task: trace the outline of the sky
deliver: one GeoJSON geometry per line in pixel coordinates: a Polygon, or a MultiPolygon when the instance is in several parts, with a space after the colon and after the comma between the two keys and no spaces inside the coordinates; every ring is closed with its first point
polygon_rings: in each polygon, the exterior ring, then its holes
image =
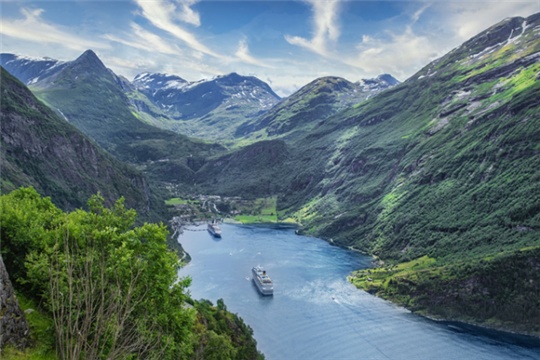
{"type": "Polygon", "coordinates": [[[453,1],[372,1],[350,0],[257,1],[197,0],[104,0],[84,1],[74,0],[52,1],[0,0],[0,52],[71,61],[88,49],[94,50],[107,67],[131,80],[141,72],[157,72],[175,74],[189,81],[193,81],[233,72],[255,76],[266,82],[281,96],[287,96],[318,77],[339,76],[354,81],[388,72],[402,82],[426,65],[497,22],[512,16],[527,16],[540,11],[540,0],[519,1],[515,0],[453,1]]]}

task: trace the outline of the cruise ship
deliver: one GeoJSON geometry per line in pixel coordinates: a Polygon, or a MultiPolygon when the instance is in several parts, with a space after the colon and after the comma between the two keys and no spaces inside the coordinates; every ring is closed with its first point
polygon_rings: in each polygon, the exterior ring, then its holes
{"type": "Polygon", "coordinates": [[[213,236],[217,237],[221,237],[221,235],[222,233],[220,228],[216,222],[213,222],[208,224],[208,230],[213,236]]]}
{"type": "Polygon", "coordinates": [[[252,268],[252,278],[262,295],[273,295],[274,286],[273,288],[273,282],[267,274],[265,270],[259,265],[252,268]]]}

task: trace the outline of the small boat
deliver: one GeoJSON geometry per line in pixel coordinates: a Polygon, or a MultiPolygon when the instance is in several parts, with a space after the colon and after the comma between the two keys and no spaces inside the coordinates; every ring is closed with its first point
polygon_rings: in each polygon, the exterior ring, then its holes
{"type": "Polygon", "coordinates": [[[214,236],[220,238],[222,233],[220,228],[217,223],[218,222],[213,221],[212,223],[209,223],[207,228],[210,233],[214,236]]]}
{"type": "Polygon", "coordinates": [[[259,265],[252,268],[252,278],[262,295],[273,295],[274,286],[273,288],[273,282],[267,274],[265,270],[259,265]]]}

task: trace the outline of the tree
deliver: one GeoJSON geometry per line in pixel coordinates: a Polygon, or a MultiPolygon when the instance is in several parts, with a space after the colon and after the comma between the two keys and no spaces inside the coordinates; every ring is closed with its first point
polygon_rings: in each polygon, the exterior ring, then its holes
{"type": "MultiPolygon", "coordinates": [[[[49,197],[42,198],[33,187],[27,188],[20,188],[0,197],[0,249],[8,272],[13,279],[26,279],[26,270],[24,264],[25,258],[29,252],[39,247],[40,242],[45,241],[45,237],[49,236],[48,231],[56,227],[58,218],[62,212],[51,201],[49,197]]],[[[28,292],[28,286],[24,289],[28,292]]]]}
{"type": "Polygon", "coordinates": [[[166,248],[167,229],[161,224],[145,224],[140,227],[132,228],[136,215],[134,210],[125,210],[123,198],[119,200],[112,209],[104,209],[102,196],[92,196],[88,204],[89,211],[78,210],[59,216],[56,228],[48,231],[38,249],[31,251],[27,258],[28,281],[41,290],[42,296],[50,306],[53,315],[57,341],[57,351],[62,359],[94,359],[157,358],[162,359],[188,357],[191,351],[187,339],[196,314],[194,310],[182,307],[186,298],[185,289],[190,284],[190,279],[177,280],[178,257],[166,248]]]}

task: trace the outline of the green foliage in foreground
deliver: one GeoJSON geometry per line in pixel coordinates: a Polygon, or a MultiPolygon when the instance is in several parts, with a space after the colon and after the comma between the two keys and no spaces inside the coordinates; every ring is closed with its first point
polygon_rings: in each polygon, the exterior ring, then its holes
{"type": "Polygon", "coordinates": [[[217,300],[217,305],[215,308],[209,300],[202,299],[198,301],[192,301],[192,304],[198,312],[193,339],[196,348],[195,357],[197,358],[222,360],[223,359],[255,359],[260,360],[264,359],[264,355],[257,351],[252,328],[244,323],[242,319],[235,314],[228,312],[226,307],[222,299],[217,300]]]}
{"type": "Polygon", "coordinates": [[[503,253],[494,257],[448,265],[442,265],[425,256],[411,262],[354,272],[349,279],[355,286],[406,307],[421,314],[437,318],[465,321],[492,327],[532,334],[540,336],[540,251],[539,247],[503,253]]]}
{"type": "Polygon", "coordinates": [[[245,338],[247,342],[229,340],[220,327],[208,330],[197,328],[197,311],[186,303],[189,299],[186,288],[190,285],[190,278],[177,279],[178,257],[166,247],[167,229],[162,225],[150,224],[134,227],[135,211],[125,209],[122,198],[110,209],[103,206],[104,199],[97,194],[88,201],[89,211],[77,210],[67,214],[55,207],[48,198],[43,198],[32,188],[22,188],[0,198],[0,214],[2,253],[8,271],[19,284],[24,299],[41,304],[39,326],[33,329],[39,348],[26,353],[27,358],[39,358],[38,351],[50,357],[53,350],[60,359],[191,359],[202,346],[206,358],[220,358],[221,347],[201,345],[199,341],[213,340],[220,344],[232,344],[231,356],[242,352],[243,347],[256,348],[249,328],[243,326],[236,335],[245,338]],[[55,337],[52,342],[43,332],[45,326],[55,337]]]}

